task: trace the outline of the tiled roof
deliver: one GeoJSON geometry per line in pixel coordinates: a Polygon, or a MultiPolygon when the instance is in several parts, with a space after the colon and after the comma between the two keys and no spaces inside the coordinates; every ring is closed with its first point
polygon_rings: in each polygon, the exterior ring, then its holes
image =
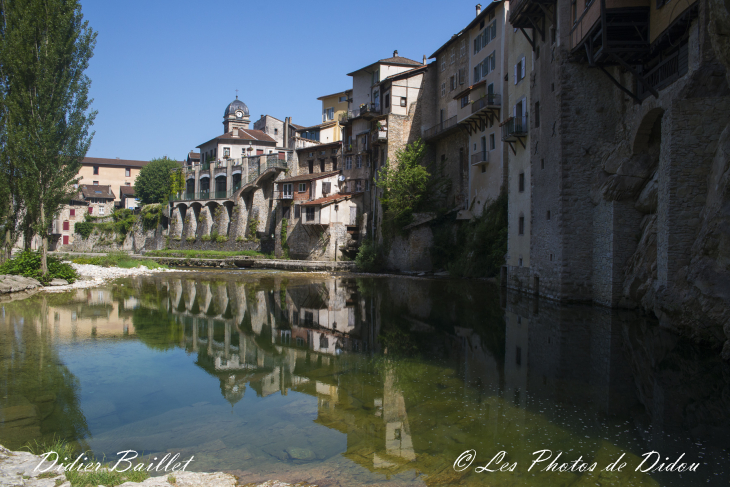
{"type": "Polygon", "coordinates": [[[115,199],[115,196],[109,185],[83,185],[80,187],[82,195],[86,198],[96,198],[111,199],[115,199]]]}
{"type": "Polygon", "coordinates": [[[117,158],[113,159],[85,157],[82,161],[82,165],[99,165],[133,167],[142,167],[146,165],[150,161],[128,160],[124,160],[117,158]]]}
{"type": "Polygon", "coordinates": [[[351,76],[360,71],[376,64],[385,64],[405,66],[423,66],[423,63],[399,56],[396,56],[388,58],[382,59],[376,62],[352,72],[346,75],[351,76]]]}
{"type": "Polygon", "coordinates": [[[188,155],[188,158],[192,160],[199,160],[200,158],[200,153],[198,152],[190,151],[188,155]]]}
{"type": "Polygon", "coordinates": [[[287,178],[275,181],[277,183],[285,183],[302,181],[313,180],[323,178],[331,177],[339,174],[341,172],[338,170],[334,171],[331,171],[300,175],[287,178]]]}
{"type": "Polygon", "coordinates": [[[317,98],[319,100],[323,100],[323,99],[338,95],[342,95],[346,94],[346,91],[343,91],[335,93],[329,95],[325,95],[317,98]]]}
{"type": "Polygon", "coordinates": [[[233,131],[225,133],[197,146],[200,147],[210,142],[217,140],[235,140],[254,141],[272,143],[276,144],[276,140],[271,137],[262,131],[258,130],[238,128],[240,129],[233,129],[238,131],[238,137],[233,137],[233,131]]]}
{"type": "Polygon", "coordinates": [[[334,125],[338,123],[336,120],[330,120],[313,126],[307,127],[302,127],[298,129],[297,130],[297,131],[301,131],[327,127],[334,125]]]}
{"type": "Polygon", "coordinates": [[[135,196],[135,191],[134,186],[120,186],[120,196],[133,197],[135,196]]]}
{"type": "Polygon", "coordinates": [[[291,123],[290,122],[290,126],[297,130],[301,130],[305,128],[307,128],[306,127],[299,125],[291,123]]]}
{"type": "Polygon", "coordinates": [[[302,204],[302,206],[315,206],[319,205],[323,206],[353,197],[363,193],[359,192],[357,193],[337,193],[321,198],[307,202],[302,204]]]}

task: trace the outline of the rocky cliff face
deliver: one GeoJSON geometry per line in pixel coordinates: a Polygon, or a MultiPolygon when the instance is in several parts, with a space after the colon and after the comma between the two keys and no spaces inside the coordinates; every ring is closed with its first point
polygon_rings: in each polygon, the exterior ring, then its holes
{"type": "MultiPolygon", "coordinates": [[[[654,133],[661,133],[657,126],[648,133],[649,140],[641,154],[636,154],[636,148],[620,147],[603,164],[603,175],[594,185],[594,201],[598,198],[609,200],[632,199],[635,208],[643,215],[637,249],[626,265],[622,305],[627,307],[638,306],[655,313],[662,323],[698,340],[721,346],[724,360],[730,360],[730,113],[727,119],[713,127],[719,137],[716,144],[706,149],[713,151],[708,175],[704,205],[699,215],[696,235],[690,247],[688,263],[679,269],[670,286],[660,286],[657,277],[657,205],[659,186],[657,170],[661,142],[652,139],[654,133]]],[[[728,96],[730,81],[730,3],[726,0],[709,0],[708,48],[702,66],[691,75],[674,99],[679,100],[715,97],[719,100],[728,96]]]]}

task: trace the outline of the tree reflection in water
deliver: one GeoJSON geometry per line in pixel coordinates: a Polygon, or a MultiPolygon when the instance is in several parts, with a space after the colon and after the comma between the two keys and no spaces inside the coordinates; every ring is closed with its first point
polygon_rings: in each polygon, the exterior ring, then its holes
{"type": "MultiPolygon", "coordinates": [[[[214,403],[172,404],[143,420],[133,421],[96,436],[91,446],[102,451],[130,444],[155,451],[183,450],[196,453],[199,467],[287,473],[292,479],[317,480],[328,467],[347,472],[349,485],[390,477],[401,483],[448,485],[455,483],[509,485],[696,485],[697,479],[727,482],[725,443],[730,396],[728,367],[715,354],[682,340],[632,313],[540,302],[518,295],[501,295],[490,283],[383,278],[327,278],[274,273],[226,274],[204,273],[197,278],[161,276],[127,281],[114,287],[96,320],[115,314],[125,332],[94,328],[95,339],[137,339],[157,352],[184,350],[209,379],[214,376],[231,414],[214,403]],[[606,465],[625,452],[624,460],[636,467],[641,453],[654,449],[673,459],[685,452],[690,461],[713,457],[692,479],[674,474],[642,475],[630,469],[622,474],[527,472],[536,450],[565,451],[562,461],[582,460],[606,465]],[[500,449],[508,452],[507,460],[520,465],[514,472],[494,473],[487,479],[470,471],[455,472],[451,464],[467,449],[477,450],[477,463],[486,464],[500,449]]],[[[191,393],[205,384],[188,369],[191,393]]]]}

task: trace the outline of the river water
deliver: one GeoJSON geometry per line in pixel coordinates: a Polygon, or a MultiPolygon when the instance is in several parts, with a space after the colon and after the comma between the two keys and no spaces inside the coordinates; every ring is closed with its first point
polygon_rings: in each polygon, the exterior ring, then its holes
{"type": "Polygon", "coordinates": [[[447,485],[654,486],[727,485],[730,480],[730,367],[709,350],[678,337],[633,312],[557,304],[508,293],[487,282],[386,277],[362,278],[255,271],[202,272],[123,279],[100,287],[0,303],[0,444],[17,449],[30,442],[47,443],[59,437],[114,463],[120,450],[134,450],[151,458],[178,453],[196,471],[230,470],[248,481],[271,479],[318,482],[320,486],[427,486],[447,485]],[[693,472],[638,471],[655,465],[676,463],[696,464],[693,472]]]}

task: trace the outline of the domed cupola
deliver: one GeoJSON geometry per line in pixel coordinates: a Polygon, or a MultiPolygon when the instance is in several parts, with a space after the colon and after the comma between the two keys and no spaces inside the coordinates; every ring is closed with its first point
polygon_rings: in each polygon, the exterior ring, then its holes
{"type": "Polygon", "coordinates": [[[248,129],[250,121],[248,106],[236,96],[236,99],[227,106],[225,110],[223,123],[225,132],[227,133],[232,131],[237,128],[248,129]]]}
{"type": "Polygon", "coordinates": [[[224,114],[224,118],[228,118],[230,114],[237,118],[249,117],[249,110],[246,104],[242,101],[238,99],[236,95],[236,99],[229,104],[226,109],[224,114]]]}

